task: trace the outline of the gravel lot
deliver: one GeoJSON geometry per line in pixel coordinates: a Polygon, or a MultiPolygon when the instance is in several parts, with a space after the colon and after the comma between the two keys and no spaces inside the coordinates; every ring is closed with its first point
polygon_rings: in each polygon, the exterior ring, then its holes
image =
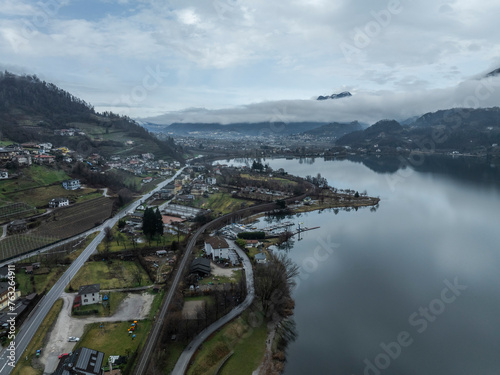
{"type": "Polygon", "coordinates": [[[73,300],[76,293],[63,293],[61,297],[64,301],[64,305],[50,334],[49,343],[43,350],[40,359],[45,366],[45,370],[44,374],[50,374],[55,371],[58,363],[58,356],[62,353],[66,353],[72,351],[76,343],[67,341],[69,336],[81,337],[84,332],[84,326],[90,323],[115,321],[138,320],[145,319],[148,315],[155,295],[147,293],[140,294],[130,293],[128,295],[118,308],[116,314],[110,317],[95,317],[77,318],[71,317],[71,309],[73,300]]]}

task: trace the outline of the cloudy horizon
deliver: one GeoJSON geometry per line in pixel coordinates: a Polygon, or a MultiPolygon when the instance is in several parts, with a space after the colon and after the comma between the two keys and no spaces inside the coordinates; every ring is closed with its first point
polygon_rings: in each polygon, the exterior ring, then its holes
{"type": "Polygon", "coordinates": [[[402,119],[453,106],[493,106],[499,104],[498,79],[478,80],[487,73],[500,67],[500,45],[493,32],[500,4],[492,3],[478,5],[470,0],[419,1],[406,0],[372,1],[338,1],[333,4],[324,0],[292,1],[272,3],[261,0],[161,1],[151,0],[43,0],[35,3],[27,0],[0,0],[0,68],[20,74],[35,74],[92,104],[99,111],[110,110],[119,114],[161,122],[219,122],[290,121],[361,121],[370,123],[383,118],[402,119]],[[329,95],[349,90],[354,97],[318,102],[313,99],[320,95],[329,95]]]}

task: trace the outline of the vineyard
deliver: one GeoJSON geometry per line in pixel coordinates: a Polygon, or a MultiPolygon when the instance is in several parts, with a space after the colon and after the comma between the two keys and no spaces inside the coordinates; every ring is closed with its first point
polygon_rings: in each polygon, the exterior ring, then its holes
{"type": "Polygon", "coordinates": [[[12,257],[50,244],[58,239],[52,236],[47,236],[28,234],[18,234],[16,235],[8,236],[0,242],[0,260],[12,257]]]}
{"type": "Polygon", "coordinates": [[[43,220],[37,228],[25,233],[8,236],[0,241],[0,260],[12,257],[19,254],[25,253],[50,244],[59,240],[73,236],[92,228],[106,220],[111,214],[113,202],[110,198],[101,197],[54,211],[51,215],[44,216],[43,220]]]}
{"type": "Polygon", "coordinates": [[[13,203],[0,206],[0,222],[6,222],[17,218],[36,213],[36,209],[35,208],[24,203],[13,203]]]}
{"type": "Polygon", "coordinates": [[[95,199],[54,211],[54,213],[50,215],[31,233],[41,235],[48,234],[59,239],[70,237],[85,231],[94,227],[110,217],[112,209],[113,202],[110,198],[101,197],[95,199]]]}

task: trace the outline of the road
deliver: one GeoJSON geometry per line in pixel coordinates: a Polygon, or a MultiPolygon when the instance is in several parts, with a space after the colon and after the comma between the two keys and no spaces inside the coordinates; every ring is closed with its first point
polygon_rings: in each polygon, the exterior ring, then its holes
{"type": "MultiPolygon", "coordinates": [[[[152,330],[140,355],[134,374],[139,375],[143,375],[147,369],[150,357],[155,347],[170,303],[179,283],[184,268],[193,250],[198,237],[201,234],[207,229],[212,229],[222,222],[228,222],[233,217],[238,217],[247,214],[253,214],[270,210],[276,207],[275,203],[265,203],[258,205],[245,208],[219,217],[204,225],[195,232],[189,241],[182,259],[168,293],[160,309],[157,320],[153,322],[152,330]]],[[[214,323],[214,327],[220,327],[225,324],[238,315],[250,306],[251,302],[247,302],[248,297],[253,299],[254,294],[253,281],[253,271],[247,272],[247,285],[253,285],[248,288],[246,300],[234,309],[227,315],[214,323]],[[249,278],[251,278],[251,282],[249,284],[249,278]]],[[[312,184],[308,183],[309,188],[305,194],[287,199],[288,202],[292,202],[296,199],[302,199],[316,189],[312,184]]],[[[192,347],[188,347],[188,352],[185,356],[190,358],[194,352],[192,347]]],[[[204,333],[209,327],[199,335],[200,341],[196,347],[205,339],[204,333]]],[[[185,364],[178,364],[185,369],[185,364]]],[[[246,269],[251,269],[251,264],[246,269]]],[[[177,375],[178,373],[174,371],[173,374],[177,375]]]]}
{"type": "MultiPolygon", "coordinates": [[[[121,219],[126,216],[129,211],[134,210],[144,201],[148,199],[157,191],[172,181],[183,171],[185,167],[183,167],[171,178],[162,182],[154,189],[150,192],[144,195],[142,199],[131,204],[113,217],[107,220],[98,227],[91,230],[90,233],[97,231],[99,232],[92,242],[86,247],[82,253],[69,267],[66,271],[45,296],[39,302],[24,323],[19,329],[15,339],[15,362],[16,364],[20,357],[26,355],[24,352],[40,325],[55,302],[61,295],[69,282],[96,249],[98,245],[104,238],[104,233],[103,229],[108,226],[112,227],[121,219]]],[[[14,366],[9,365],[10,361],[7,357],[11,354],[5,348],[0,355],[0,375],[9,375],[14,366]]],[[[76,238],[72,238],[67,241],[71,241],[76,238]]],[[[11,259],[9,263],[14,262],[11,259]]]]}
{"type": "Polygon", "coordinates": [[[254,299],[255,295],[253,272],[251,261],[247,256],[244,251],[239,248],[233,241],[226,239],[230,246],[234,248],[243,261],[243,266],[245,270],[247,287],[247,295],[244,301],[226,315],[212,324],[195,337],[182,353],[177,362],[171,374],[180,375],[185,373],[193,355],[201,344],[214,332],[239,315],[251,305],[254,299]]]}

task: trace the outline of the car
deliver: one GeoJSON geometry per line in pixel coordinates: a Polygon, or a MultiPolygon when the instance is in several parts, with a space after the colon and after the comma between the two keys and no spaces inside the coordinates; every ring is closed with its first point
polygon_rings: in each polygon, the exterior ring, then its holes
{"type": "Polygon", "coordinates": [[[59,356],[58,358],[60,359],[66,357],[70,355],[69,353],[64,353],[60,355],[59,356]]]}
{"type": "Polygon", "coordinates": [[[80,338],[78,337],[69,337],[68,340],[70,342],[78,342],[80,338]]]}

